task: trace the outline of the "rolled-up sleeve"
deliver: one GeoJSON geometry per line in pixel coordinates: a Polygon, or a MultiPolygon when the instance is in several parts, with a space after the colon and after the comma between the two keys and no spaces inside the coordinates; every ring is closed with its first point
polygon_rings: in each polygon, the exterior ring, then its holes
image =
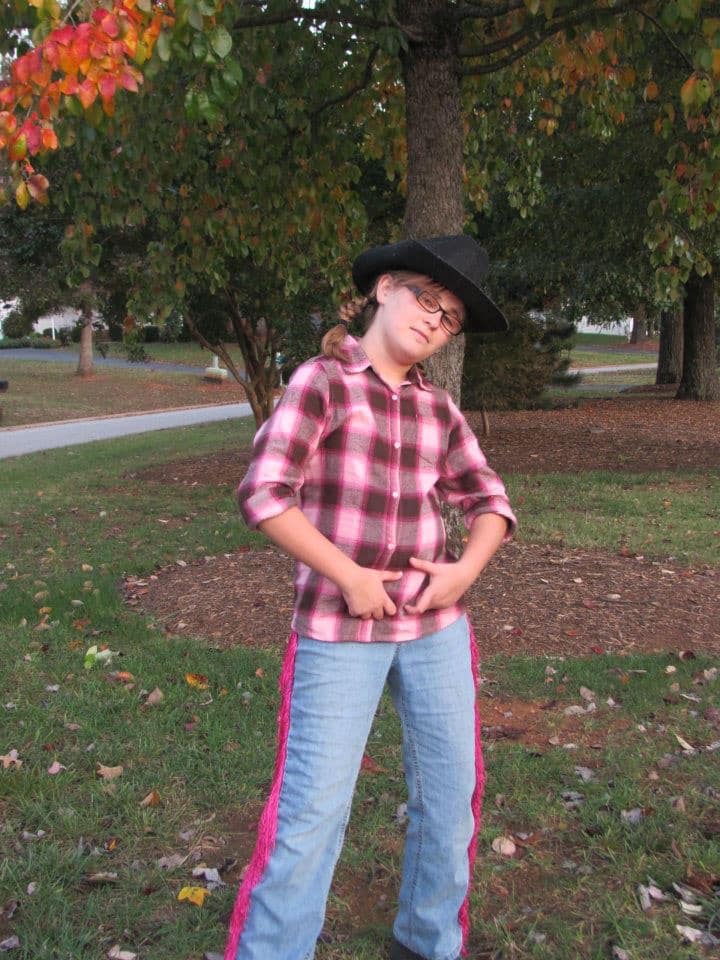
{"type": "Polygon", "coordinates": [[[517,521],[511,506],[502,480],[489,466],[475,436],[462,414],[451,401],[450,409],[453,420],[442,475],[437,485],[442,499],[461,510],[468,530],[476,517],[486,513],[495,513],[504,517],[508,522],[504,543],[511,538],[517,526],[517,521]]]}
{"type": "Polygon", "coordinates": [[[249,527],[256,528],[262,521],[278,515],[295,506],[300,506],[299,492],[303,484],[305,464],[316,452],[324,429],[329,409],[328,399],[329,393],[327,375],[320,360],[311,360],[297,368],[273,413],[256,434],[251,465],[237,490],[237,498],[242,516],[249,527]]]}

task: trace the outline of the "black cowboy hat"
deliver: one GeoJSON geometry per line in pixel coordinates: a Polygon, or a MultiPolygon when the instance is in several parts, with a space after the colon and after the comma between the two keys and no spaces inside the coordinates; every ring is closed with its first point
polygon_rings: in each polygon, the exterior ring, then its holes
{"type": "Polygon", "coordinates": [[[354,262],[352,271],[354,282],[361,293],[368,294],[377,276],[391,271],[408,270],[428,276],[460,298],[467,309],[466,328],[479,332],[498,332],[508,330],[508,322],[500,310],[480,287],[489,270],[489,259],[486,251],[472,237],[465,235],[451,235],[424,239],[408,239],[393,244],[373,247],[360,254],[354,262]]]}

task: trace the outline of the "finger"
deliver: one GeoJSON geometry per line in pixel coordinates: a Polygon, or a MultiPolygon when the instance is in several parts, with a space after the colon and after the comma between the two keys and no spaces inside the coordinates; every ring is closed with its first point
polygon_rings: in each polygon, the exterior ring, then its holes
{"type": "Polygon", "coordinates": [[[384,610],[389,616],[393,616],[396,614],[397,610],[396,604],[386,595],[386,599],[383,604],[384,610]]]}
{"type": "Polygon", "coordinates": [[[368,612],[360,615],[360,619],[367,620],[371,618],[371,614],[372,613],[368,612]]]}
{"type": "Polygon", "coordinates": [[[395,581],[399,579],[403,576],[402,571],[379,571],[381,580],[384,582],[387,581],[395,581]]]}
{"type": "Polygon", "coordinates": [[[413,614],[422,614],[430,607],[432,600],[432,596],[429,590],[423,590],[415,604],[406,604],[404,609],[413,614]]]}
{"type": "Polygon", "coordinates": [[[414,557],[410,557],[409,560],[410,564],[414,567],[428,573],[434,573],[439,564],[418,558],[414,557]]]}
{"type": "Polygon", "coordinates": [[[385,608],[381,607],[374,610],[372,615],[374,620],[382,620],[384,617],[384,609],[385,608]]]}

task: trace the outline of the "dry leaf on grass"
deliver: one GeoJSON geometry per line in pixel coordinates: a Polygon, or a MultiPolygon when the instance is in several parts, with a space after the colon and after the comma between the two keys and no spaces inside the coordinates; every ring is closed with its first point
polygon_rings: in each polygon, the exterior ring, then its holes
{"type": "Polygon", "coordinates": [[[124,767],[121,765],[113,767],[105,766],[98,762],[97,767],[97,775],[106,781],[111,781],[122,775],[124,771],[124,767]]]}
{"type": "Polygon", "coordinates": [[[177,901],[187,901],[197,906],[202,907],[207,896],[210,896],[210,891],[204,887],[192,886],[184,886],[177,895],[177,901]]]}

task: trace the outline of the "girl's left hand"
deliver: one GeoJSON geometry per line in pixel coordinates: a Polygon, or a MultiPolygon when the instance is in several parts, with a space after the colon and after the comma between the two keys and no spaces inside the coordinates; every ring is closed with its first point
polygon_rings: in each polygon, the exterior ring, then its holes
{"type": "Polygon", "coordinates": [[[429,577],[429,581],[414,603],[406,603],[403,608],[412,615],[421,614],[430,609],[441,609],[452,605],[465,593],[475,578],[474,573],[460,561],[449,563],[438,563],[411,557],[409,562],[413,567],[426,573],[429,577]]]}

